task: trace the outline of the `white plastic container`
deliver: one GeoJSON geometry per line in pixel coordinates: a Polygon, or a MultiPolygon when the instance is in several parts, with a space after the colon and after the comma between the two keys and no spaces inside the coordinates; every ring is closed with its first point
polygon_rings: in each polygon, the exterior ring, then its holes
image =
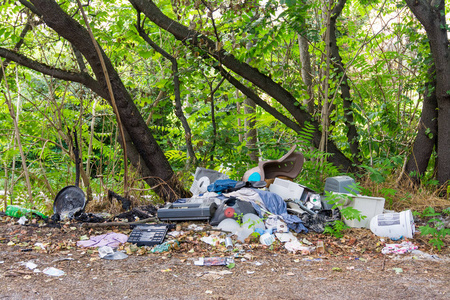
{"type": "Polygon", "coordinates": [[[415,230],[415,226],[413,216],[411,210],[407,210],[399,213],[395,213],[381,214],[376,216],[371,220],[370,224],[370,228],[373,233],[378,236],[383,237],[387,237],[393,239],[398,239],[402,237],[409,238],[413,238],[415,230]]]}
{"type": "Polygon", "coordinates": [[[377,197],[372,197],[366,196],[349,194],[345,196],[351,197],[351,200],[345,202],[343,208],[351,207],[360,211],[363,216],[366,216],[366,218],[359,221],[357,219],[349,220],[343,218],[345,224],[351,227],[358,228],[370,228],[370,223],[372,218],[377,215],[383,213],[384,206],[385,202],[385,198],[377,197]]]}
{"type": "Polygon", "coordinates": [[[291,199],[292,200],[299,200],[304,192],[304,188],[297,184],[291,181],[278,178],[275,178],[274,182],[269,186],[269,191],[278,195],[283,198],[283,200],[291,199]]]}

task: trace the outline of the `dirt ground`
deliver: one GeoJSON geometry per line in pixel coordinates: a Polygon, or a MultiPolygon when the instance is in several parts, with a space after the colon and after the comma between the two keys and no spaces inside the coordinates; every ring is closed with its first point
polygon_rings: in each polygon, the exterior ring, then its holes
{"type": "MultiPolygon", "coordinates": [[[[114,231],[129,234],[131,230],[127,227],[83,228],[77,223],[54,227],[32,225],[26,226],[19,225],[13,220],[4,217],[0,224],[0,299],[232,299],[438,299],[450,299],[450,251],[447,243],[441,252],[436,253],[422,236],[417,235],[410,241],[419,247],[420,252],[414,254],[384,255],[380,253],[384,243],[367,229],[350,229],[342,239],[311,233],[298,235],[299,240],[306,239],[314,244],[320,239],[325,242],[325,254],[318,255],[316,250],[306,255],[288,252],[279,241],[272,248],[251,242],[235,247],[239,252],[228,252],[224,246],[211,246],[199,240],[199,236],[207,236],[213,233],[206,230],[198,232],[187,231],[177,239],[181,244],[168,252],[150,254],[150,248],[137,248],[127,243],[118,248],[129,253],[127,258],[120,260],[110,260],[100,259],[97,250],[76,247],[76,242],[83,236],[93,236],[114,231]],[[198,266],[193,263],[200,257],[214,257],[235,255],[235,268],[223,266],[198,266]],[[48,266],[65,272],[59,277],[47,275],[42,272],[48,266]],[[31,263],[35,263],[36,269],[29,268],[31,263]]],[[[183,230],[187,224],[180,224],[183,230]]]]}

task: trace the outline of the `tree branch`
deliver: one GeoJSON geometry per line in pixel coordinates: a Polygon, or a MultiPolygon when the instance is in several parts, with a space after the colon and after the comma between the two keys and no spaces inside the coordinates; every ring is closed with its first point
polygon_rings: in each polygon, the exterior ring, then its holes
{"type": "Polygon", "coordinates": [[[183,127],[185,131],[185,138],[188,155],[189,156],[187,168],[191,162],[195,164],[197,163],[197,159],[193,148],[191,140],[191,136],[192,136],[190,127],[184,114],[182,108],[180,93],[180,83],[178,73],[178,64],[176,58],[168,53],[154,42],[150,38],[145,32],[142,28],[140,22],[140,12],[138,12],[137,17],[137,23],[135,26],[140,36],[153,48],[164,57],[169,60],[172,64],[173,78],[174,83],[175,109],[175,113],[181,122],[183,127]]]}
{"type": "MultiPolygon", "coordinates": [[[[218,61],[224,66],[244,78],[264,91],[270,96],[277,100],[283,106],[284,106],[301,127],[310,122],[314,129],[312,133],[312,142],[315,147],[319,147],[321,137],[321,133],[318,122],[304,109],[291,93],[290,93],[279,84],[275,82],[269,77],[247,64],[238,60],[230,53],[221,48],[217,49],[214,41],[183,25],[168,17],[150,0],[129,0],[135,8],[143,13],[156,25],[172,34],[178,40],[186,44],[206,52],[209,56],[218,61]]],[[[328,159],[343,171],[345,171],[353,169],[352,161],[343,154],[331,140],[328,145],[328,153],[334,154],[328,159]]]]}
{"type": "MultiPolygon", "coordinates": [[[[16,44],[14,48],[14,51],[18,51],[21,47],[24,41],[24,38],[30,29],[32,28],[30,24],[29,19],[25,26],[20,35],[20,39],[16,44]]],[[[9,64],[11,60],[9,59],[5,59],[5,61],[3,61],[3,68],[0,69],[0,83],[3,79],[3,77],[4,67],[6,70],[6,68],[9,64]]]]}
{"type": "Polygon", "coordinates": [[[76,82],[83,84],[99,95],[101,97],[106,98],[108,97],[104,92],[99,83],[93,78],[87,74],[76,73],[55,68],[31,59],[23,55],[18,53],[11,50],[0,47],[0,57],[3,57],[11,61],[13,61],[21,65],[34,70],[43,74],[51,76],[58,79],[76,82]]]}

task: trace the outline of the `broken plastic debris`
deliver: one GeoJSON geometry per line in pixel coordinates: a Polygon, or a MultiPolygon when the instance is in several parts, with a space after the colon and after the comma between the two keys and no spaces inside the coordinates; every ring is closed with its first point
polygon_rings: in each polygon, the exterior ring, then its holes
{"type": "Polygon", "coordinates": [[[227,265],[234,264],[234,259],[231,257],[200,257],[198,261],[194,261],[194,265],[201,266],[212,266],[227,265]]]}
{"type": "Polygon", "coordinates": [[[293,252],[300,251],[302,255],[306,255],[310,254],[311,248],[306,246],[305,246],[297,240],[292,240],[292,241],[285,243],[285,248],[289,251],[293,252]]]}
{"type": "Polygon", "coordinates": [[[239,222],[238,224],[237,221],[231,218],[226,218],[219,223],[217,227],[222,230],[225,231],[227,231],[233,234],[235,234],[240,228],[239,222]]]}
{"type": "Polygon", "coordinates": [[[439,259],[439,256],[437,255],[433,255],[423,252],[419,250],[413,250],[412,249],[411,254],[414,255],[414,258],[419,259],[419,258],[426,259],[439,259]]]}
{"type": "Polygon", "coordinates": [[[293,232],[288,232],[284,233],[276,232],[275,235],[280,242],[287,242],[298,239],[291,233],[293,232]]]}
{"type": "Polygon", "coordinates": [[[66,274],[65,272],[59,269],[52,267],[48,267],[43,270],[44,275],[45,274],[51,276],[61,276],[66,274]]]}
{"type": "Polygon", "coordinates": [[[100,258],[104,258],[105,256],[110,255],[114,253],[114,251],[111,247],[107,246],[101,246],[103,247],[99,247],[98,250],[100,258]]]}
{"type": "Polygon", "coordinates": [[[25,266],[27,268],[31,270],[35,269],[37,266],[34,262],[30,261],[26,262],[21,262],[20,264],[25,266]]]}
{"type": "Polygon", "coordinates": [[[273,235],[268,232],[267,232],[260,236],[260,240],[261,244],[268,246],[270,246],[275,240],[275,239],[274,235],[273,235]]]}
{"type": "Polygon", "coordinates": [[[25,225],[25,223],[29,220],[24,216],[23,216],[19,218],[18,223],[21,225],[25,225]]]}
{"type": "Polygon", "coordinates": [[[312,245],[312,243],[308,240],[305,238],[302,239],[302,243],[303,243],[307,245],[312,245]]]}
{"type": "Polygon", "coordinates": [[[394,270],[396,274],[402,273],[403,271],[403,269],[401,268],[394,268],[391,270],[394,270]]]}
{"type": "Polygon", "coordinates": [[[203,230],[203,227],[196,224],[191,224],[187,227],[189,231],[190,230],[199,231],[203,230]]]}
{"type": "Polygon", "coordinates": [[[201,242],[202,241],[210,245],[215,246],[216,246],[217,243],[223,243],[224,241],[224,239],[221,239],[217,237],[209,236],[205,236],[201,238],[201,242]]]}
{"type": "Polygon", "coordinates": [[[179,242],[175,240],[176,241],[167,241],[162,244],[156,245],[154,247],[151,251],[153,253],[160,253],[170,251],[168,250],[172,248],[175,243],[178,245],[179,245],[179,242]]]}

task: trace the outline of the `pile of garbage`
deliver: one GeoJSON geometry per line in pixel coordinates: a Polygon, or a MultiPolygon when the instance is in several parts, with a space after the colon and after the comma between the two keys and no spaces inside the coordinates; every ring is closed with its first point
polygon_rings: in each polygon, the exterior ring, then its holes
{"type": "MultiPolygon", "coordinates": [[[[392,240],[413,237],[415,227],[411,211],[384,213],[384,198],[371,197],[350,193],[355,180],[347,176],[339,176],[327,178],[324,191],[347,195],[345,203],[341,203],[340,207],[330,204],[326,196],[293,181],[301,171],[304,160],[303,155],[293,148],[279,160],[259,162],[258,166],[247,171],[240,181],[233,180],[223,173],[198,167],[194,175],[194,181],[191,187],[192,197],[180,199],[159,208],[152,206],[134,208],[118,216],[129,220],[132,230],[129,236],[115,234],[93,237],[87,241],[79,241],[79,247],[101,247],[102,257],[118,257],[110,246],[127,242],[139,246],[151,246],[155,252],[166,251],[171,247],[177,247],[176,238],[182,234],[175,224],[181,221],[201,221],[210,225],[217,234],[203,237],[202,241],[211,245],[222,245],[229,250],[234,249],[236,245],[257,241],[262,245],[270,247],[275,241],[279,241],[288,251],[308,254],[313,251],[324,254],[323,241],[318,241],[315,246],[307,240],[298,238],[298,234],[310,232],[323,233],[326,226],[337,220],[341,220],[340,208],[351,207],[361,212],[367,218],[355,220],[342,218],[346,225],[353,227],[362,227],[369,228],[378,236],[391,238],[392,240]],[[145,222],[138,224],[132,222],[137,217],[145,222]],[[175,240],[164,241],[170,234],[175,240]],[[147,224],[149,220],[154,220],[153,224],[147,224]]],[[[84,213],[85,198],[78,199],[72,194],[56,198],[54,208],[56,216],[65,214],[80,222],[104,222],[105,218],[97,215],[84,213]]],[[[9,206],[7,213],[14,210],[14,217],[21,217],[22,213],[31,213],[9,206]]],[[[205,264],[229,264],[229,261],[217,260],[198,262],[205,264]]],[[[110,197],[119,197],[112,192],[110,197]]],[[[127,201],[121,203],[128,206],[127,201]]],[[[394,247],[392,251],[400,251],[394,247]]]]}

